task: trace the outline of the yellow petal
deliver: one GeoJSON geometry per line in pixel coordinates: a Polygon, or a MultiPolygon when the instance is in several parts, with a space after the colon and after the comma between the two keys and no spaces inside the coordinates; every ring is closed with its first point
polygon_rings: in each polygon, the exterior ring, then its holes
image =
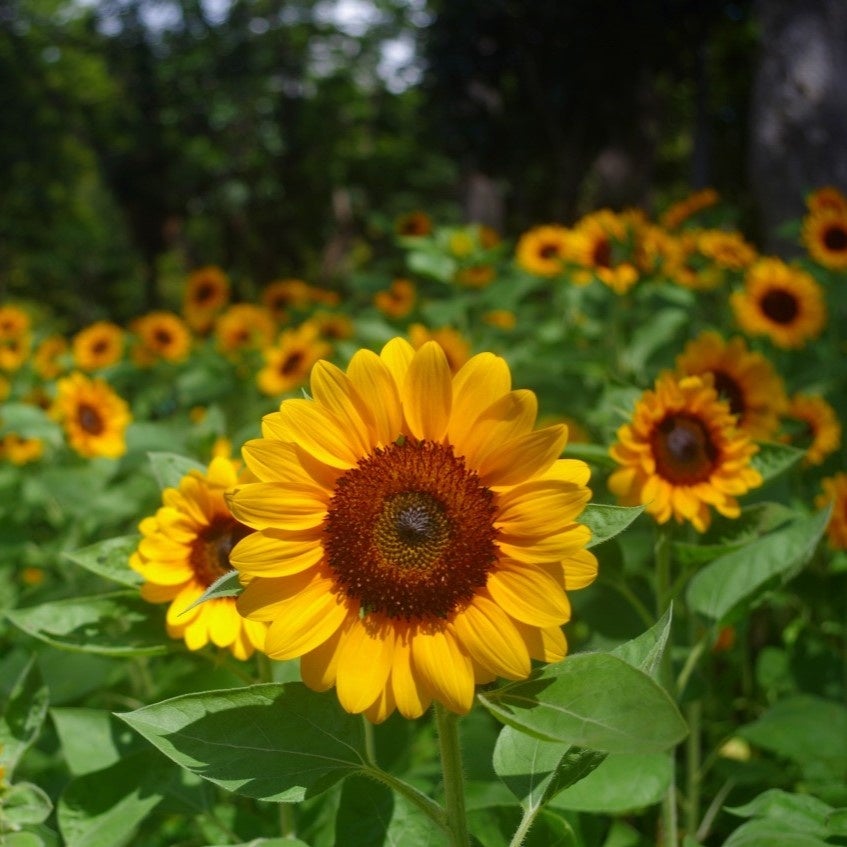
{"type": "Polygon", "coordinates": [[[469,655],[459,646],[454,635],[445,628],[428,631],[418,631],[413,634],[411,650],[415,674],[422,677],[425,685],[432,693],[433,698],[441,702],[452,711],[463,714],[469,711],[473,702],[474,692],[474,679],[473,668],[469,655]]]}
{"type": "Polygon", "coordinates": [[[567,428],[561,425],[555,425],[511,439],[501,444],[487,455],[484,462],[477,469],[484,484],[492,487],[514,485],[531,479],[547,470],[561,452],[567,440],[567,428]]]}
{"type": "Polygon", "coordinates": [[[498,676],[510,679],[523,679],[531,672],[530,658],[525,644],[506,613],[490,599],[482,594],[477,594],[466,608],[455,616],[452,623],[463,647],[484,668],[498,676]]]}
{"type": "Polygon", "coordinates": [[[588,527],[578,524],[573,524],[554,535],[535,538],[530,537],[501,535],[498,539],[498,547],[503,558],[526,563],[561,561],[586,546],[592,537],[588,527]]]}
{"type": "Polygon", "coordinates": [[[371,723],[378,724],[383,722],[395,711],[396,705],[390,686],[385,686],[375,701],[363,712],[365,716],[371,723]]]}
{"type": "Polygon", "coordinates": [[[537,413],[537,402],[534,392],[527,390],[510,391],[498,399],[479,414],[462,442],[455,442],[457,454],[465,456],[470,467],[479,467],[491,453],[506,442],[530,432],[534,426],[537,413]]]}
{"type": "Polygon", "coordinates": [[[183,632],[183,638],[188,648],[193,651],[201,649],[209,642],[209,635],[207,621],[203,615],[198,615],[195,619],[185,626],[183,632]]]}
{"type": "Polygon", "coordinates": [[[241,628],[241,619],[236,610],[234,600],[230,598],[220,598],[210,600],[201,605],[200,609],[204,611],[208,619],[209,632],[211,641],[219,647],[226,647],[232,644],[240,634],[241,628]]]}
{"type": "Polygon", "coordinates": [[[232,489],[227,495],[227,502],[234,517],[242,523],[255,529],[276,528],[294,530],[302,530],[319,526],[326,516],[328,499],[326,491],[312,484],[292,483],[261,482],[247,484],[232,489]]]}
{"type": "Polygon", "coordinates": [[[322,359],[313,366],[311,377],[311,386],[314,399],[327,409],[338,422],[350,441],[356,454],[363,455],[370,453],[375,444],[376,438],[374,415],[368,405],[363,400],[354,384],[346,374],[334,365],[322,359]]]}
{"type": "Polygon", "coordinates": [[[278,430],[288,435],[281,440],[297,443],[301,448],[325,464],[343,470],[348,469],[356,465],[361,454],[356,452],[347,432],[328,411],[314,401],[297,398],[284,401],[278,414],[278,430]]]}
{"type": "Polygon", "coordinates": [[[557,626],[541,628],[527,625],[519,621],[514,621],[515,627],[521,634],[532,659],[549,663],[561,661],[567,655],[567,644],[565,636],[561,628],[557,626]]]}
{"type": "Polygon", "coordinates": [[[315,566],[322,560],[324,553],[322,545],[318,542],[310,541],[294,541],[273,537],[271,529],[264,533],[252,533],[241,540],[232,548],[229,558],[231,566],[246,574],[257,576],[274,577],[288,576],[315,566]]]}
{"type": "Polygon", "coordinates": [[[401,392],[401,397],[406,419],[412,434],[419,439],[440,442],[446,433],[451,411],[452,397],[452,388],[450,368],[442,348],[437,342],[427,342],[416,353],[409,366],[401,392]]]}
{"type": "Polygon", "coordinates": [[[345,710],[354,714],[362,712],[376,700],[385,687],[391,669],[394,649],[394,633],[392,625],[386,620],[376,620],[374,614],[356,621],[346,634],[340,648],[336,684],[339,701],[345,710]]]}
{"type": "Polygon", "coordinates": [[[397,337],[387,342],[381,351],[380,357],[390,373],[397,387],[398,393],[404,384],[408,368],[414,356],[414,348],[404,339],[397,337]]]}
{"type": "Polygon", "coordinates": [[[511,387],[511,377],[508,366],[504,359],[491,353],[480,353],[467,361],[453,379],[453,399],[451,420],[448,431],[449,441],[453,444],[461,444],[474,423],[481,409],[486,409],[496,400],[509,391],[511,387]]]}
{"type": "Polygon", "coordinates": [[[564,624],[570,617],[570,605],[562,586],[542,569],[528,564],[501,562],[499,567],[488,575],[487,588],[494,600],[507,614],[516,619],[535,626],[544,627],[564,624]]]}
{"type": "Polygon", "coordinates": [[[538,476],[537,479],[550,480],[558,480],[572,483],[579,486],[584,486],[588,484],[590,477],[590,469],[587,463],[581,460],[563,458],[555,461],[548,470],[538,476]]]}
{"type": "Polygon", "coordinates": [[[259,481],[266,482],[280,481],[306,483],[314,483],[331,493],[341,471],[319,461],[294,444],[271,439],[253,439],[246,442],[241,451],[247,466],[259,481]]]}
{"type": "Polygon", "coordinates": [[[417,678],[412,669],[411,661],[411,635],[408,626],[398,631],[395,641],[394,658],[390,681],[394,698],[397,708],[403,716],[409,719],[416,719],[424,713],[431,703],[431,697],[427,692],[426,686],[417,678]]]}
{"type": "Polygon", "coordinates": [[[572,523],[583,510],[590,497],[588,489],[573,486],[568,483],[543,482],[529,484],[506,492],[500,499],[500,511],[494,524],[508,535],[522,535],[536,537],[541,534],[552,534],[572,523]]]}
{"type": "Polygon", "coordinates": [[[382,359],[370,350],[361,349],[351,358],[347,371],[349,377],[363,398],[367,398],[371,401],[378,446],[386,446],[392,443],[401,435],[403,427],[403,416],[399,396],[399,389],[388,367],[382,359]]]}
{"type": "Polygon", "coordinates": [[[303,654],[300,660],[300,671],[303,682],[311,689],[317,691],[325,691],[335,685],[340,647],[343,638],[358,618],[348,617],[336,631],[325,641],[312,650],[303,654]]]}
{"type": "Polygon", "coordinates": [[[201,605],[188,609],[203,593],[203,587],[193,580],[180,590],[173,599],[166,613],[166,622],[173,626],[186,626],[196,618],[200,611],[201,605]]]}

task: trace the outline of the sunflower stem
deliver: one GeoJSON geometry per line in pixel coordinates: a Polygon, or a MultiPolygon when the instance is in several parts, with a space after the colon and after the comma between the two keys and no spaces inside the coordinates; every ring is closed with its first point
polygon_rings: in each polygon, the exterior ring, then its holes
{"type": "Polygon", "coordinates": [[[441,806],[415,787],[407,783],[388,772],[383,770],[374,764],[365,763],[362,774],[383,784],[402,796],[421,811],[446,833],[450,833],[445,812],[441,806]]]}
{"type": "Polygon", "coordinates": [[[439,741],[444,784],[446,817],[451,840],[451,847],[468,847],[469,841],[465,805],[464,780],[458,729],[458,715],[449,711],[439,703],[434,703],[434,710],[439,741]]]}

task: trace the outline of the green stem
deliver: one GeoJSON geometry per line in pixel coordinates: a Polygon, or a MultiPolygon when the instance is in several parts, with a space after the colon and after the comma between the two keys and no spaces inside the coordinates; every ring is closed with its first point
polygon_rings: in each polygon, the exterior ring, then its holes
{"type": "MultiPolygon", "coordinates": [[[[665,525],[659,527],[654,550],[655,563],[656,617],[662,617],[672,599],[671,564],[671,532],[669,526],[665,525]]],[[[666,654],[670,652],[668,647],[666,654]]]]}
{"type": "Polygon", "coordinates": [[[671,778],[669,787],[662,801],[661,814],[662,825],[661,842],[662,847],[678,847],[678,835],[676,784],[676,772],[674,755],[672,750],[670,754],[671,762],[671,778]]]}
{"type": "Polygon", "coordinates": [[[375,743],[374,726],[366,717],[362,716],[364,731],[365,751],[368,762],[373,765],[377,764],[375,743]]]}
{"type": "Polygon", "coordinates": [[[419,790],[388,772],[383,770],[375,765],[365,764],[362,771],[363,774],[385,785],[402,796],[414,805],[428,817],[441,829],[446,833],[450,832],[447,821],[447,817],[443,808],[419,790]]]}
{"type": "Polygon", "coordinates": [[[451,841],[451,847],[468,847],[469,843],[465,806],[464,780],[458,731],[458,716],[448,710],[439,703],[434,703],[434,711],[440,747],[443,779],[444,783],[446,819],[451,841]]]}
{"type": "Polygon", "coordinates": [[[698,828],[700,820],[700,808],[701,758],[702,754],[701,743],[701,731],[702,703],[699,699],[686,704],[686,717],[689,728],[689,734],[686,740],[686,813],[685,817],[686,831],[689,835],[694,835],[698,828]]]}

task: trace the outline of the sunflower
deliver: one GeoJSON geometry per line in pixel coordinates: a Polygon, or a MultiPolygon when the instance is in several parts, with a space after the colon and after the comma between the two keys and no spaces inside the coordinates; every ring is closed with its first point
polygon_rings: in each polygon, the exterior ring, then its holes
{"type": "Polygon", "coordinates": [[[459,268],[455,274],[455,281],[461,285],[470,288],[479,289],[484,288],[491,284],[495,279],[496,273],[494,266],[488,263],[479,263],[459,268]]]}
{"type": "Polygon", "coordinates": [[[79,372],[74,372],[57,383],[57,395],[51,413],[63,423],[69,444],[78,453],[87,458],[102,456],[113,458],[121,457],[126,452],[125,431],[131,420],[129,409],[125,401],[115,393],[103,379],[91,379],[79,372]]]}
{"type": "Polygon", "coordinates": [[[745,277],[744,290],[732,293],[730,300],[737,321],[744,331],[754,335],[763,334],[768,336],[775,345],[786,349],[802,347],[808,340],[817,337],[823,329],[826,319],[826,308],[821,287],[810,275],[775,258],[763,258],[756,262],[748,271],[745,277]]]}
{"type": "Polygon", "coordinates": [[[456,374],[469,359],[471,350],[470,343],[456,330],[450,327],[445,327],[429,331],[423,324],[416,323],[409,327],[409,339],[414,349],[420,349],[427,341],[434,341],[440,345],[447,359],[448,364],[452,373],[456,374]]]}
{"type": "Polygon", "coordinates": [[[230,295],[230,282],[223,270],[216,266],[207,266],[194,271],[188,276],[183,302],[183,315],[188,326],[197,333],[206,334],[211,330],[216,314],[228,304],[230,295]]]}
{"type": "Polygon", "coordinates": [[[276,330],[276,324],[271,314],[266,308],[248,303],[240,303],[230,307],[217,318],[215,324],[215,332],[218,348],[226,354],[233,354],[246,349],[261,349],[271,344],[276,330]]]}
{"type": "Polygon", "coordinates": [[[143,520],[139,527],[143,537],[128,564],[146,580],[140,590],[144,599],[155,603],[170,602],[166,618],[167,631],[170,637],[183,640],[190,650],[199,650],[210,641],[218,647],[228,648],[237,659],[246,659],[263,646],[267,628],[264,623],[244,619],[237,613],[234,597],[215,598],[188,609],[216,579],[231,570],[230,553],[234,545],[251,531],[233,517],[224,499],[224,491],[239,483],[237,462],[221,456],[212,459],[206,472],[194,471],[181,479],[178,488],[167,488],[163,493],[163,504],[154,515],[143,520]]]}
{"type": "Polygon", "coordinates": [[[812,259],[822,266],[834,270],[844,270],[847,266],[847,209],[824,208],[810,214],[803,220],[802,239],[812,259]]]}
{"type": "Polygon", "coordinates": [[[750,457],[759,449],[735,425],[735,419],[726,402],[721,400],[708,377],[689,376],[678,379],[666,372],[656,382],[655,389],[644,392],[635,409],[631,421],[618,429],[616,442],[610,450],[611,456],[622,466],[611,474],[607,486],[626,505],[644,504],[647,511],[661,524],[674,517],[678,523],[688,519],[698,531],[704,532],[710,524],[710,504],[726,517],[735,518],[741,513],[736,497],[761,484],[763,478],[750,465],[750,457]]]}
{"type": "Polygon", "coordinates": [[[108,321],[98,321],[77,333],[72,340],[72,350],[75,366],[79,369],[89,372],[109,366],[119,361],[122,357],[124,344],[124,332],[120,326],[108,321]]]}
{"type": "Polygon", "coordinates": [[[560,661],[567,651],[561,625],[571,617],[566,591],[589,585],[596,576],[596,558],[584,549],[591,533],[576,521],[589,497],[587,465],[578,461],[557,459],[568,437],[564,425],[533,431],[537,402],[532,391],[512,391],[506,361],[486,352],[474,357],[453,377],[441,347],[431,342],[415,352],[407,342],[394,338],[379,354],[359,350],[345,372],[322,361],[312,370],[311,399],[289,399],[263,421],[264,438],[246,443],[243,457],[261,482],[236,487],[229,500],[234,516],[255,530],[232,550],[232,564],[251,580],[238,600],[239,610],[250,619],[271,621],[265,651],[275,659],[301,658],[301,675],[308,687],[323,691],[335,685],[342,708],[379,722],[396,710],[409,719],[419,717],[433,700],[460,714],[471,709],[475,685],[501,677],[520,680],[530,674],[531,660],[560,661]]]}
{"type": "Polygon", "coordinates": [[[847,197],[837,188],[833,186],[824,186],[810,193],[806,198],[806,204],[809,212],[813,213],[827,209],[831,209],[841,211],[847,211],[847,197]]]}
{"type": "Polygon", "coordinates": [[[11,372],[20,369],[28,357],[31,345],[31,322],[28,314],[17,306],[0,306],[0,369],[11,372]]]}
{"type": "Polygon", "coordinates": [[[428,235],[432,232],[433,226],[432,221],[429,215],[422,211],[415,211],[399,216],[395,222],[395,230],[396,234],[402,237],[420,237],[428,235]]]}
{"type": "Polygon", "coordinates": [[[324,338],[331,341],[336,341],[351,338],[354,334],[355,329],[352,319],[346,315],[340,313],[326,312],[320,311],[313,314],[310,319],[314,323],[318,330],[319,335],[324,338]]]}
{"type": "Polygon", "coordinates": [[[275,346],[266,348],[263,352],[265,364],[256,377],[259,389],[268,396],[275,396],[296,388],[305,382],[314,363],[331,352],[331,346],[319,338],[318,325],[308,321],[297,328],[283,332],[275,346]]]}
{"type": "Polygon", "coordinates": [[[278,323],[285,323],[288,319],[287,310],[291,308],[301,309],[311,305],[311,288],[304,280],[293,278],[287,278],[273,281],[264,288],[261,297],[261,302],[270,312],[278,323]]]}
{"type": "Polygon", "coordinates": [[[608,209],[601,209],[584,217],[575,225],[570,243],[570,255],[576,264],[589,271],[618,294],[624,294],[639,280],[639,270],[636,264],[639,254],[640,231],[644,223],[642,215],[634,211],[618,214],[608,209]]]}
{"type": "Polygon", "coordinates": [[[65,355],[68,351],[68,343],[62,335],[51,335],[43,340],[37,347],[33,355],[33,366],[37,374],[44,380],[50,380],[54,379],[66,370],[65,355]]]}
{"type": "Polygon", "coordinates": [[[660,224],[669,230],[677,229],[684,223],[699,212],[715,205],[719,199],[718,193],[712,188],[705,188],[692,194],[672,205],[664,212],[660,219],[660,224]]]}
{"type": "Polygon", "coordinates": [[[822,396],[798,394],[792,397],[786,413],[786,417],[800,424],[800,430],[786,439],[806,449],[804,461],[806,465],[820,465],[827,456],[839,448],[841,441],[841,425],[832,406],[822,396]]]}
{"type": "Polygon", "coordinates": [[[831,503],[833,504],[833,511],[826,530],[830,546],[835,549],[847,550],[847,474],[842,472],[822,480],[823,492],[815,499],[815,505],[820,509],[831,503]]]}
{"type": "Polygon", "coordinates": [[[31,438],[22,436],[15,433],[8,433],[0,439],[0,459],[5,459],[15,465],[21,466],[36,461],[42,457],[44,450],[44,442],[39,438],[31,438]]]}
{"type": "Polygon", "coordinates": [[[134,359],[141,366],[149,365],[159,359],[175,363],[185,360],[188,356],[191,345],[191,333],[185,322],[176,314],[164,311],[154,311],[136,319],[131,326],[138,339],[138,344],[133,352],[134,359]]]}
{"type": "Polygon", "coordinates": [[[742,338],[736,337],[726,341],[717,332],[707,331],[688,343],[684,351],[676,360],[676,369],[682,375],[702,375],[710,372],[719,397],[727,402],[733,415],[737,415],[737,425],[752,438],[766,440],[772,437],[779,427],[779,417],[787,408],[787,398],[782,380],[771,364],[762,354],[750,351],[742,338]]]}
{"type": "Polygon", "coordinates": [[[4,306],[0,306],[0,340],[18,337],[28,334],[31,329],[31,321],[29,315],[23,310],[15,306],[8,305],[4,306]]]}
{"type": "Polygon", "coordinates": [[[565,227],[550,224],[534,227],[521,236],[516,246],[515,259],[519,267],[538,276],[553,277],[563,273],[564,265],[570,254],[571,231],[565,227]]]}
{"type": "Polygon", "coordinates": [[[697,232],[696,238],[697,248],[701,254],[721,268],[729,270],[743,270],[751,265],[757,258],[756,249],[745,240],[741,233],[716,229],[705,229],[697,232]]]}
{"type": "Polygon", "coordinates": [[[517,318],[514,312],[506,309],[496,309],[483,313],[482,318],[483,322],[489,325],[503,330],[510,331],[514,329],[517,323],[517,318]]]}
{"type": "Polygon", "coordinates": [[[378,292],[374,295],[373,302],[376,308],[385,315],[392,318],[401,318],[407,316],[413,309],[416,297],[416,288],[413,282],[404,278],[394,278],[388,290],[378,292]]]}
{"type": "Polygon", "coordinates": [[[725,276],[722,270],[713,262],[707,259],[699,252],[697,232],[689,230],[680,233],[668,243],[664,273],[675,284],[694,291],[705,291],[717,289],[723,284],[725,276]]]}

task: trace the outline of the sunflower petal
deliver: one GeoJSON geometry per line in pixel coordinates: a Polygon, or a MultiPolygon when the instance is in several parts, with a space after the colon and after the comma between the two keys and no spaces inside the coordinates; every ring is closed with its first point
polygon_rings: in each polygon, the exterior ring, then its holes
{"type": "Polygon", "coordinates": [[[367,616],[363,619],[357,619],[346,634],[340,647],[336,684],[339,701],[345,710],[354,714],[362,712],[376,700],[384,689],[391,669],[394,650],[394,631],[390,622],[373,620],[374,616],[367,616]]]}
{"type": "Polygon", "coordinates": [[[454,377],[452,386],[453,392],[452,414],[448,430],[448,438],[453,445],[463,444],[466,435],[472,427],[481,409],[488,408],[492,403],[511,389],[511,377],[508,365],[505,360],[491,353],[481,353],[468,360],[454,377]]]}
{"type": "Polygon", "coordinates": [[[394,441],[401,435],[403,426],[403,416],[399,396],[399,389],[386,363],[371,350],[361,349],[352,357],[347,370],[348,375],[362,397],[371,398],[377,442],[378,446],[386,446],[394,441]]]}
{"type": "Polygon", "coordinates": [[[416,353],[410,364],[401,391],[401,397],[406,418],[412,434],[418,439],[440,442],[445,435],[450,418],[452,399],[451,375],[447,359],[440,345],[435,342],[427,342],[416,353]]]}
{"type": "Polygon", "coordinates": [[[355,441],[354,445],[357,454],[362,455],[369,453],[375,444],[376,436],[374,414],[365,403],[355,386],[346,373],[327,361],[321,360],[314,365],[311,374],[311,387],[314,399],[325,407],[340,424],[348,438],[355,441]]]}
{"type": "Polygon", "coordinates": [[[474,692],[474,678],[472,662],[467,654],[459,645],[453,633],[442,628],[429,632],[416,631],[412,638],[411,651],[415,674],[421,676],[426,687],[432,692],[433,698],[443,703],[452,711],[463,714],[469,711],[473,702],[474,692]]]}
{"type": "Polygon", "coordinates": [[[288,576],[305,570],[316,565],[323,559],[324,551],[319,542],[311,541],[293,541],[274,537],[268,533],[255,532],[245,537],[234,546],[229,555],[230,564],[241,572],[253,576],[276,577],[288,576]]]}
{"type": "Polygon", "coordinates": [[[514,485],[531,479],[547,470],[560,454],[567,440],[567,428],[562,425],[555,425],[519,436],[502,443],[488,454],[477,470],[484,483],[492,487],[514,485]]]}
{"type": "Polygon", "coordinates": [[[496,603],[512,617],[528,624],[541,627],[560,625],[570,619],[570,604],[561,585],[543,569],[525,564],[514,564],[501,561],[500,566],[488,575],[487,589],[496,603]]]}
{"type": "Polygon", "coordinates": [[[310,483],[306,484],[269,482],[265,483],[259,482],[239,486],[228,492],[227,502],[234,517],[242,523],[255,529],[273,528],[295,530],[305,530],[320,525],[326,514],[328,497],[327,492],[310,483]]]}

